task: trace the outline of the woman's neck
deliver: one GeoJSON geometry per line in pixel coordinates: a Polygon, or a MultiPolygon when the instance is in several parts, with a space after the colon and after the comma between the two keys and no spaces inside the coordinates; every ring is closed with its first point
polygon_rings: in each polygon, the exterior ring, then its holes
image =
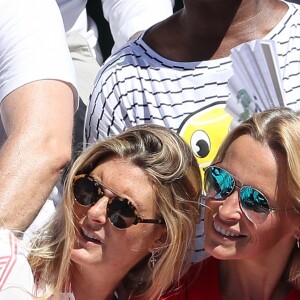
{"type": "Polygon", "coordinates": [[[247,1],[234,1],[229,5],[227,1],[221,1],[214,4],[209,2],[201,1],[191,1],[187,3],[185,8],[164,21],[156,25],[146,32],[144,39],[147,44],[157,52],[168,59],[176,61],[201,61],[220,58],[229,55],[232,48],[242,43],[252,40],[262,38],[276,26],[285,14],[288,8],[283,2],[274,0],[252,1],[247,1]]]}
{"type": "Polygon", "coordinates": [[[112,273],[93,274],[91,271],[77,266],[73,266],[71,272],[71,279],[70,277],[72,291],[76,300],[87,300],[85,299],[94,300],[111,300],[115,299],[115,292],[122,279],[121,277],[116,278],[116,274],[112,273]]]}
{"type": "Polygon", "coordinates": [[[270,264],[257,263],[249,260],[228,260],[224,261],[220,261],[220,286],[222,297],[225,300],[233,299],[254,300],[269,300],[284,299],[290,290],[290,286],[287,281],[284,275],[287,261],[281,263],[277,261],[270,265],[270,264]]]}

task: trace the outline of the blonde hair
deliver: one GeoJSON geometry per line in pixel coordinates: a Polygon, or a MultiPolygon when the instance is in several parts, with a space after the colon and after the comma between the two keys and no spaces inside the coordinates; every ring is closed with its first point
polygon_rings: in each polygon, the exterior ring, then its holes
{"type": "Polygon", "coordinates": [[[37,239],[33,247],[40,251],[32,251],[29,260],[34,271],[48,286],[57,300],[68,279],[70,264],[70,255],[75,239],[75,228],[73,222],[74,215],[73,208],[74,198],[72,188],[72,180],[76,174],[89,173],[107,157],[114,156],[130,160],[131,163],[142,169],[147,176],[154,184],[157,197],[157,208],[165,222],[167,234],[166,241],[157,254],[158,261],[152,269],[149,265],[149,256],[146,257],[127,274],[123,281],[124,286],[127,292],[133,295],[141,295],[145,299],[157,299],[171,284],[176,282],[189,268],[193,250],[196,224],[199,214],[202,189],[199,167],[188,145],[175,133],[163,127],[149,124],[136,126],[112,138],[93,144],[79,156],[72,166],[65,181],[64,198],[64,204],[58,210],[53,221],[43,231],[44,235],[37,239]]]}
{"type": "MultiPolygon", "coordinates": [[[[251,118],[247,120],[240,125],[227,136],[220,148],[215,158],[213,163],[221,161],[224,159],[227,150],[234,140],[243,135],[249,135],[257,141],[270,147],[273,151],[281,154],[285,158],[286,164],[286,185],[289,191],[289,195],[292,199],[292,206],[296,212],[300,212],[300,115],[299,113],[287,108],[280,109],[272,109],[256,114],[251,118]]],[[[295,244],[295,248],[291,254],[289,266],[287,267],[289,274],[289,280],[295,287],[300,288],[300,254],[299,249],[296,249],[296,242],[295,244]]]]}

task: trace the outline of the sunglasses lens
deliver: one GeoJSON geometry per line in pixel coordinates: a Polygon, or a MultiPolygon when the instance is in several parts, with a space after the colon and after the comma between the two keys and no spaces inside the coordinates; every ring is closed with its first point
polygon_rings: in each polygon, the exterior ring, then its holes
{"type": "Polygon", "coordinates": [[[76,180],[73,184],[73,191],[75,199],[78,203],[84,206],[90,206],[96,203],[100,197],[99,191],[99,187],[96,186],[94,181],[93,180],[86,177],[81,177],[76,180]]]}
{"type": "Polygon", "coordinates": [[[249,186],[243,186],[240,191],[240,196],[241,206],[248,219],[256,224],[260,224],[261,223],[265,220],[269,213],[269,204],[267,200],[263,194],[257,190],[249,186]]]}
{"type": "Polygon", "coordinates": [[[206,170],[205,175],[205,188],[207,195],[212,197],[217,200],[222,200],[228,196],[233,190],[235,186],[235,182],[234,179],[231,174],[230,174],[226,171],[217,167],[211,166],[206,170]]]}
{"type": "Polygon", "coordinates": [[[109,200],[109,202],[107,206],[107,215],[109,219],[112,224],[113,225],[118,228],[121,229],[127,228],[134,224],[136,220],[136,216],[134,207],[130,205],[128,201],[125,199],[123,200],[119,198],[114,198],[109,200]]]}

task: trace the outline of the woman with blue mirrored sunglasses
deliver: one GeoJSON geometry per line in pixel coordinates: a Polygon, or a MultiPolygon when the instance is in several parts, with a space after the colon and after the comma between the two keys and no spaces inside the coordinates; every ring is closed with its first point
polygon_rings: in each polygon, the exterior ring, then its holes
{"type": "Polygon", "coordinates": [[[194,265],[180,283],[178,289],[168,297],[164,298],[169,300],[186,299],[192,300],[201,299],[225,299],[292,300],[300,299],[300,114],[288,109],[275,109],[256,114],[239,126],[230,133],[220,148],[212,165],[205,170],[204,184],[205,194],[205,250],[212,256],[194,265]]]}

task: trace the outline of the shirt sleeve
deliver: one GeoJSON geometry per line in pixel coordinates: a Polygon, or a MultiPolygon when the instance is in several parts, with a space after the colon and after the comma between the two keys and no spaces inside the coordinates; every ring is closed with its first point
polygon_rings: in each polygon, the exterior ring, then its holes
{"type": "Polygon", "coordinates": [[[34,291],[34,283],[33,276],[30,265],[27,260],[25,252],[21,246],[21,242],[15,237],[13,233],[6,229],[1,228],[0,231],[0,296],[1,299],[33,299],[32,295],[34,291]]]}
{"type": "Polygon", "coordinates": [[[50,79],[63,81],[72,85],[74,89],[74,102],[77,103],[76,81],[76,77],[74,68],[68,48],[62,18],[58,7],[56,1],[52,0],[28,0],[24,1],[10,0],[3,0],[0,4],[1,13],[0,26],[0,102],[12,91],[28,83],[39,80],[50,79]]]}
{"type": "Polygon", "coordinates": [[[104,16],[109,23],[110,27],[115,43],[113,51],[117,50],[127,42],[130,38],[133,35],[139,31],[143,31],[160,21],[172,15],[175,0],[102,0],[104,16]]]}

